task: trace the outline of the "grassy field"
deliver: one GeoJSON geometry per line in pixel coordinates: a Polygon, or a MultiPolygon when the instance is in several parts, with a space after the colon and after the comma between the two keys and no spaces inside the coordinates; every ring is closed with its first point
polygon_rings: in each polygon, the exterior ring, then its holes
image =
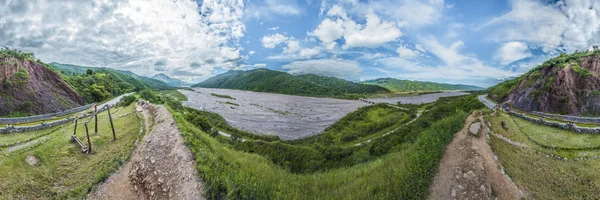
{"type": "Polygon", "coordinates": [[[529,198],[536,199],[596,199],[600,198],[598,191],[600,187],[600,174],[597,173],[600,168],[600,160],[574,160],[573,158],[600,156],[600,149],[587,149],[583,150],[552,148],[546,146],[557,146],[577,148],[600,145],[600,136],[591,134],[581,134],[561,129],[546,126],[530,122],[516,117],[512,117],[505,113],[499,113],[499,115],[485,117],[492,125],[491,130],[511,140],[527,145],[532,148],[522,148],[513,146],[495,137],[491,136],[491,146],[498,156],[507,173],[513,180],[526,194],[529,198]],[[548,155],[556,155],[570,159],[567,161],[561,160],[548,155]],[[509,128],[505,130],[500,124],[503,119],[509,128]]]}
{"type": "Polygon", "coordinates": [[[600,174],[596,172],[600,171],[600,160],[570,161],[566,162],[538,153],[534,150],[515,147],[494,137],[491,137],[491,144],[507,173],[516,184],[532,199],[596,199],[600,198],[600,194],[597,189],[600,188],[600,174]]]}
{"type": "MultiPolygon", "coordinates": [[[[1,151],[0,162],[0,199],[35,199],[49,197],[60,199],[81,199],[85,197],[93,186],[104,180],[122,164],[128,159],[137,138],[141,136],[140,130],[143,126],[141,119],[135,114],[128,115],[114,120],[115,129],[117,136],[117,140],[112,142],[112,134],[106,113],[105,111],[99,118],[99,134],[92,134],[92,154],[82,154],[80,148],[69,140],[73,130],[74,123],[59,126],[57,130],[47,136],[49,140],[44,143],[33,145],[31,149],[24,148],[9,153],[1,151]],[[31,164],[26,160],[30,160],[31,164]]],[[[79,121],[77,129],[78,137],[85,142],[85,129],[83,125],[83,121],[79,121]]],[[[2,135],[3,139],[19,140],[25,138],[18,133],[2,135]]],[[[53,129],[48,129],[34,133],[26,133],[27,137],[42,134],[53,129]]],[[[93,119],[89,125],[93,133],[93,119]]],[[[133,109],[133,105],[124,109],[128,111],[133,109]]]]}

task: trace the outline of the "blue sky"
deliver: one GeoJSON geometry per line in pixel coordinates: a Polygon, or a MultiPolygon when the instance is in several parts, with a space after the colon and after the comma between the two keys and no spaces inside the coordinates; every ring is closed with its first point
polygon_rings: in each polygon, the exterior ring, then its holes
{"type": "Polygon", "coordinates": [[[486,87],[519,75],[548,59],[561,53],[589,49],[600,42],[600,2],[592,0],[483,0],[386,0],[370,1],[348,0],[219,0],[189,1],[96,0],[89,2],[64,2],[0,0],[0,45],[33,52],[44,61],[117,68],[148,76],[161,73],[190,82],[197,82],[232,69],[251,69],[264,67],[296,74],[313,73],[357,81],[388,77],[403,79],[469,84],[486,87]]]}

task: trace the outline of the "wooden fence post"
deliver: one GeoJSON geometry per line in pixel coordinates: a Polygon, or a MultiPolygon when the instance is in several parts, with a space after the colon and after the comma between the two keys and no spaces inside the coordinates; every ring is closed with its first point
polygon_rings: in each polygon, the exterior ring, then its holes
{"type": "MultiPolygon", "coordinates": [[[[97,135],[98,131],[98,118],[96,114],[95,116],[95,132],[97,135]]],[[[97,111],[97,104],[94,105],[95,109],[95,114],[97,111]]]]}
{"type": "Polygon", "coordinates": [[[112,117],[110,111],[110,107],[111,106],[107,105],[107,109],[109,117],[109,120],[111,125],[113,136],[113,140],[116,140],[116,136],[113,124],[112,117]]]}
{"type": "Polygon", "coordinates": [[[78,118],[76,116],[74,131],[73,130],[73,135],[76,135],[77,126],[78,122],[78,118]]]}
{"type": "Polygon", "coordinates": [[[87,152],[88,154],[91,153],[92,149],[91,142],[89,135],[88,128],[88,124],[86,121],[85,125],[86,129],[86,134],[88,142],[88,152],[87,152]]]}

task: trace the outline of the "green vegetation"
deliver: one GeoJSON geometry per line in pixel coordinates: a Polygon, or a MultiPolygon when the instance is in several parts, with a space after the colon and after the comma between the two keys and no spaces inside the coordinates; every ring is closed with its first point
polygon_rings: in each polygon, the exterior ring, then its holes
{"type": "Polygon", "coordinates": [[[596,199],[600,197],[597,191],[600,186],[600,175],[595,171],[600,170],[600,160],[573,160],[584,157],[590,158],[600,155],[600,149],[596,147],[600,145],[600,136],[592,134],[581,134],[534,123],[503,113],[491,116],[487,116],[486,120],[492,124],[491,130],[495,133],[503,136],[513,141],[525,144],[532,148],[522,148],[513,146],[495,137],[491,136],[491,146],[498,156],[506,172],[519,187],[529,198],[542,199],[596,199]],[[567,161],[547,156],[551,154],[567,158],[567,161]],[[500,124],[504,120],[509,128],[505,130],[500,124]]]}
{"type": "Polygon", "coordinates": [[[396,92],[430,92],[437,91],[460,90],[464,91],[479,90],[483,90],[485,89],[475,86],[455,84],[451,84],[428,82],[421,81],[401,80],[390,78],[381,78],[363,82],[361,83],[372,85],[377,85],[385,88],[391,91],[396,92]]]}
{"type": "Polygon", "coordinates": [[[22,59],[27,60],[35,61],[36,59],[33,53],[25,52],[19,50],[13,49],[11,49],[7,47],[4,47],[0,48],[0,57],[13,57],[22,59]]]}
{"type": "Polygon", "coordinates": [[[137,97],[134,95],[130,95],[122,97],[120,101],[116,104],[121,107],[126,107],[137,101],[137,97]]]}
{"type": "Polygon", "coordinates": [[[239,104],[228,101],[225,102],[221,101],[216,101],[219,103],[223,104],[227,104],[235,106],[241,106],[239,104]]]}
{"type": "Polygon", "coordinates": [[[236,100],[236,98],[234,98],[228,95],[223,95],[219,94],[211,93],[211,96],[213,96],[221,98],[226,98],[234,100],[236,100]]]}
{"type": "Polygon", "coordinates": [[[186,96],[177,90],[162,90],[157,92],[160,93],[158,94],[165,96],[169,96],[173,98],[175,98],[175,100],[182,101],[186,101],[188,100],[187,96],[186,96]]]}
{"type": "MultiPolygon", "coordinates": [[[[112,134],[102,134],[111,132],[108,123],[99,124],[99,133],[92,136],[94,154],[82,154],[80,148],[68,139],[73,132],[73,124],[68,124],[57,127],[56,130],[50,129],[27,133],[17,133],[0,135],[2,143],[9,140],[13,142],[26,140],[32,137],[37,137],[50,139],[44,143],[38,142],[33,149],[21,149],[8,153],[6,148],[0,147],[3,153],[0,157],[0,199],[37,199],[41,197],[60,199],[84,199],[93,186],[105,180],[128,159],[135,141],[140,137],[140,119],[135,115],[128,115],[114,120],[118,140],[112,141],[112,134]]],[[[82,134],[85,128],[81,119],[78,126],[78,135],[83,139],[82,134]]],[[[109,121],[105,111],[99,117],[99,121],[109,121]]],[[[131,106],[124,109],[133,109],[131,106]]],[[[93,119],[91,125],[93,126],[93,119]]]]}
{"type": "MultiPolygon", "coordinates": [[[[213,126],[231,134],[230,130],[224,130],[225,120],[215,114],[188,108],[181,110],[170,108],[175,118],[188,146],[196,158],[197,168],[204,180],[207,198],[220,199],[312,199],[316,197],[326,199],[422,199],[427,197],[429,183],[446,145],[452,138],[454,133],[461,129],[468,112],[473,109],[480,109],[484,107],[474,95],[460,97],[444,98],[437,102],[416,121],[388,135],[365,144],[346,148],[334,144],[327,146],[320,144],[295,144],[294,142],[250,140],[243,142],[225,142],[214,134],[201,130],[200,126],[190,123],[185,116],[191,114],[205,116],[213,126]]],[[[378,114],[384,113],[377,105],[371,112],[365,112],[368,120],[385,118],[378,114]]],[[[361,113],[347,118],[348,123],[359,124],[361,113]]],[[[331,130],[349,131],[343,128],[333,128],[331,130]]]]}
{"type": "Polygon", "coordinates": [[[284,72],[265,69],[258,69],[247,71],[237,71],[233,70],[223,74],[218,75],[198,84],[194,85],[193,87],[236,89],[254,91],[307,96],[324,97],[351,98],[355,99],[361,97],[371,94],[384,93],[390,93],[387,89],[377,86],[355,83],[332,77],[319,76],[310,74],[306,75],[294,76],[284,72]]]}
{"type": "Polygon", "coordinates": [[[154,79],[139,76],[129,71],[123,71],[106,68],[101,68],[85,67],[55,63],[46,66],[59,73],[67,83],[71,85],[84,100],[87,103],[99,102],[130,92],[137,92],[149,89],[165,89],[170,88],[166,84],[154,79]]]}
{"type": "Polygon", "coordinates": [[[587,69],[581,67],[578,63],[574,63],[572,66],[572,69],[580,76],[585,78],[586,77],[590,77],[594,75],[587,69]]]}
{"type": "Polygon", "coordinates": [[[415,118],[415,110],[407,111],[393,107],[387,104],[377,104],[375,105],[362,107],[355,111],[347,115],[330,126],[321,134],[301,139],[293,142],[295,144],[313,144],[318,143],[323,145],[342,144],[352,142],[356,142],[360,138],[367,137],[383,130],[391,131],[387,127],[396,127],[405,123],[411,119],[415,118]]]}

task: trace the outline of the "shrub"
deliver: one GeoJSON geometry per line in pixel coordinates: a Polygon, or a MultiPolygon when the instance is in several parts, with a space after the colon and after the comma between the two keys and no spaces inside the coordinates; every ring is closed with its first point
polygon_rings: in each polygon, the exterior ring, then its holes
{"type": "Polygon", "coordinates": [[[132,103],[137,101],[137,97],[134,95],[130,95],[122,97],[120,101],[117,104],[118,106],[125,107],[129,106],[132,103]]]}

